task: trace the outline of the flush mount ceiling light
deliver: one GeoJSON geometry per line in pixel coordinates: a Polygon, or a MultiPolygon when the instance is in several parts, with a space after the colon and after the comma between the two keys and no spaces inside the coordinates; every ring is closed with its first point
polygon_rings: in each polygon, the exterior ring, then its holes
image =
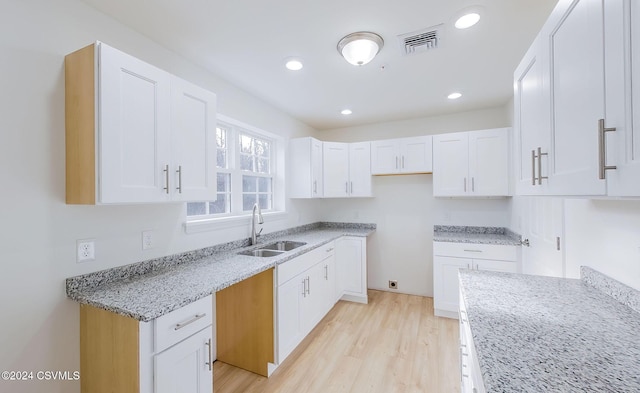
{"type": "Polygon", "coordinates": [[[461,29],[465,29],[470,27],[474,25],[479,22],[480,18],[480,14],[479,14],[475,12],[469,12],[459,17],[454,24],[456,28],[461,29]]]}
{"type": "Polygon", "coordinates": [[[455,100],[460,98],[461,96],[462,98],[462,94],[458,92],[454,92],[454,93],[449,94],[447,98],[450,100],[455,100]]]}
{"type": "Polygon", "coordinates": [[[295,71],[301,70],[303,68],[303,64],[301,60],[296,58],[290,58],[286,60],[285,67],[290,70],[295,71]]]}
{"type": "Polygon", "coordinates": [[[349,109],[345,109],[341,111],[341,114],[346,116],[347,115],[351,115],[352,113],[353,112],[349,109]]]}
{"type": "Polygon", "coordinates": [[[337,47],[338,52],[344,57],[346,61],[353,65],[360,66],[369,63],[377,54],[382,48],[384,44],[382,37],[372,32],[356,32],[346,36],[339,41],[337,47]]]}

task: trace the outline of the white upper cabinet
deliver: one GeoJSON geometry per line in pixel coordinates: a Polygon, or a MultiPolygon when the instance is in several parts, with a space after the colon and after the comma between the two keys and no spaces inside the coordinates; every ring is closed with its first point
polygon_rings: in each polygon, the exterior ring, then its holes
{"type": "Polygon", "coordinates": [[[548,155],[543,155],[542,161],[537,158],[540,153],[549,151],[549,109],[544,103],[544,79],[543,75],[545,63],[541,36],[539,35],[525,55],[514,74],[514,128],[517,159],[515,163],[516,193],[520,195],[527,195],[540,194],[547,187],[548,183],[539,178],[541,172],[548,173],[548,155]]]}
{"type": "Polygon", "coordinates": [[[155,202],[168,201],[170,197],[167,183],[169,166],[171,159],[171,78],[170,74],[133,57],[101,43],[98,47],[99,52],[98,104],[99,121],[97,138],[99,147],[98,158],[99,199],[101,203],[136,202],[155,202]]]}
{"type": "Polygon", "coordinates": [[[606,170],[606,176],[609,196],[640,196],[640,135],[640,4],[635,0],[606,1],[605,8],[605,57],[606,105],[606,128],[615,128],[616,132],[607,132],[605,137],[606,151],[604,166],[615,166],[616,170],[606,170]]]}
{"type": "Polygon", "coordinates": [[[170,177],[173,188],[174,200],[194,201],[215,200],[217,192],[216,161],[216,95],[206,90],[173,76],[171,85],[172,107],[172,143],[171,147],[172,153],[173,172],[170,177]]]}
{"type": "Polygon", "coordinates": [[[549,80],[551,111],[551,145],[548,153],[552,154],[548,174],[549,180],[549,191],[554,194],[565,195],[604,195],[606,191],[606,183],[598,178],[599,121],[604,118],[604,39],[603,10],[604,2],[600,0],[575,0],[571,1],[560,1],[543,29],[543,36],[548,43],[549,63],[549,80]]]}
{"type": "Polygon", "coordinates": [[[378,175],[417,173],[432,173],[432,136],[421,136],[416,137],[375,141],[371,142],[371,174],[378,175]]]}
{"type": "Polygon", "coordinates": [[[366,197],[371,196],[370,142],[353,143],[323,142],[323,197],[366,197]]]}
{"type": "Polygon", "coordinates": [[[523,195],[640,196],[640,135],[633,126],[639,107],[633,97],[638,88],[637,80],[640,74],[638,43],[640,7],[631,0],[608,1],[594,0],[560,0],[527,54],[514,74],[515,100],[515,124],[517,141],[517,193],[523,195]],[[536,116],[543,121],[535,121],[536,116]]]}
{"type": "Polygon", "coordinates": [[[85,204],[136,203],[199,200],[216,200],[215,151],[216,95],[184,81],[166,72],[100,42],[68,55],[65,59],[66,113],[67,203],[85,204]]]}
{"type": "Polygon", "coordinates": [[[289,182],[290,186],[289,190],[291,198],[318,198],[323,196],[323,142],[310,137],[291,139],[289,143],[289,155],[288,160],[290,177],[294,180],[289,182]]]}
{"type": "Polygon", "coordinates": [[[462,196],[509,196],[509,128],[487,130],[436,135],[433,138],[433,150],[434,196],[445,196],[449,197],[462,196]]]}

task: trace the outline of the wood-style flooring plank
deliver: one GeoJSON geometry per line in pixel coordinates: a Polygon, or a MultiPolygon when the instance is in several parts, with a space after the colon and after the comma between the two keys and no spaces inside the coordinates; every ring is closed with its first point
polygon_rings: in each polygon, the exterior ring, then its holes
{"type": "Polygon", "coordinates": [[[433,299],[424,297],[369,290],[369,305],[340,301],[292,353],[269,379],[218,361],[214,363],[214,393],[299,393],[439,393],[460,392],[458,321],[433,316],[433,299]]]}

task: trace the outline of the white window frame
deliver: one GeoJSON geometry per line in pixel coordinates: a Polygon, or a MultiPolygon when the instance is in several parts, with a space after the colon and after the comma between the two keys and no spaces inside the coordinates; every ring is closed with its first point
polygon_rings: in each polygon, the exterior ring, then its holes
{"type": "Polygon", "coordinates": [[[270,170],[272,179],[272,208],[268,210],[262,210],[265,222],[282,219],[287,217],[285,202],[285,164],[284,160],[285,146],[284,138],[223,115],[218,114],[217,119],[220,125],[231,131],[227,136],[228,152],[227,161],[230,168],[226,170],[217,170],[221,172],[231,173],[231,212],[210,215],[186,216],[186,203],[184,213],[186,218],[184,228],[187,233],[200,232],[230,227],[250,225],[251,212],[242,212],[242,175],[261,176],[260,174],[240,170],[239,137],[240,133],[271,141],[270,170]]]}

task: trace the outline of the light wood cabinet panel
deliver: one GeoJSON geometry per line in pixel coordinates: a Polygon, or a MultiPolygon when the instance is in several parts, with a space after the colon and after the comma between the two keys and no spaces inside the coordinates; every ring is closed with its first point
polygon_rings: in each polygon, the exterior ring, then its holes
{"type": "Polygon", "coordinates": [[[216,293],[216,311],[217,359],[227,363],[264,376],[268,376],[269,363],[274,363],[274,288],[273,269],[269,269],[222,290],[216,293]]]}

